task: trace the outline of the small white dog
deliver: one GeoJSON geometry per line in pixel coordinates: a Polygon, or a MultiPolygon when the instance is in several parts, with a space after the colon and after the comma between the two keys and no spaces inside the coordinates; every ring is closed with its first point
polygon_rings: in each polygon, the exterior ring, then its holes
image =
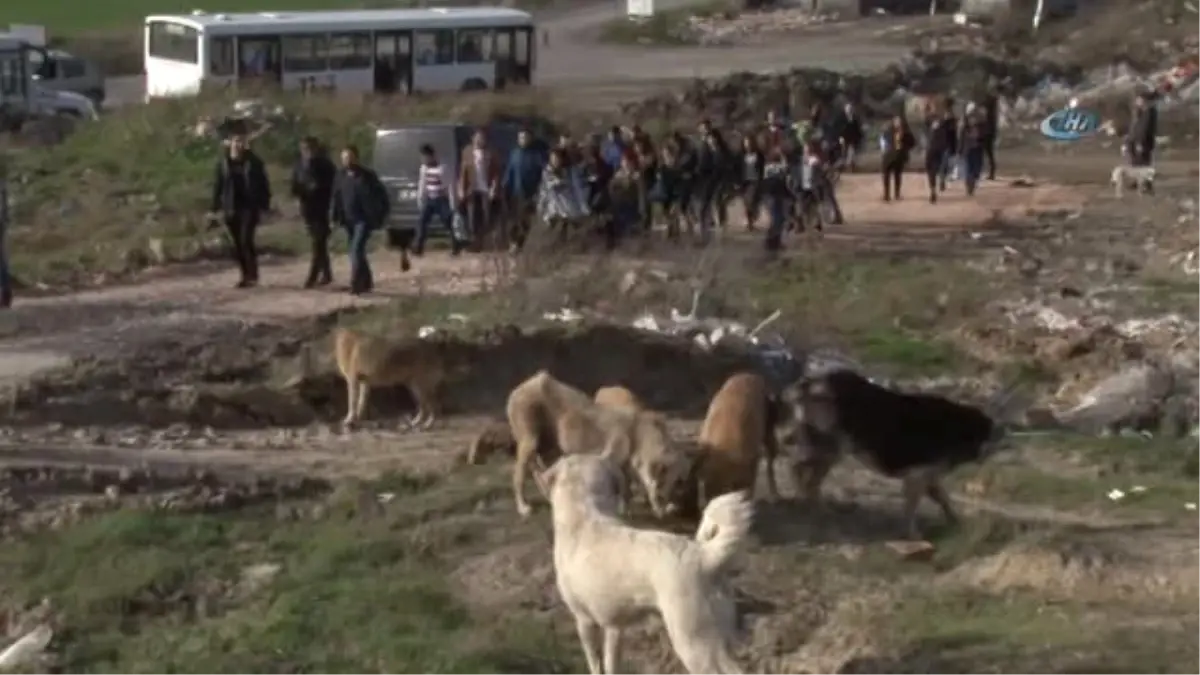
{"type": "Polygon", "coordinates": [[[728,493],[711,501],[705,509],[694,540],[674,534],[630,527],[616,517],[623,475],[610,460],[591,454],[564,455],[543,476],[550,493],[554,527],[554,560],[557,584],[562,598],[572,612],[591,674],[617,673],[622,629],[657,610],[661,615],[675,652],[690,673],[743,673],[729,651],[738,631],[735,601],[724,583],[728,564],[746,539],[753,519],[753,502],[745,492],[728,493]]]}
{"type": "Polygon", "coordinates": [[[1119,198],[1123,196],[1125,185],[1132,182],[1138,189],[1140,193],[1148,193],[1152,191],[1156,172],[1153,166],[1140,166],[1118,165],[1112,170],[1111,179],[1115,196],[1119,198]]]}

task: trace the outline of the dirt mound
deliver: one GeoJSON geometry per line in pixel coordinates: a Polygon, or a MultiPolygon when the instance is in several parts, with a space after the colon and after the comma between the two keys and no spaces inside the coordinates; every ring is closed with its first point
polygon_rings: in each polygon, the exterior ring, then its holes
{"type": "MultiPolygon", "coordinates": [[[[19,425],[54,423],[71,426],[142,425],[159,428],[181,423],[223,429],[304,426],[318,420],[335,421],[345,414],[345,384],[331,366],[327,333],[332,322],[324,319],[305,328],[257,327],[240,333],[237,340],[163,344],[129,361],[83,361],[13,394],[5,423],[19,425]]],[[[462,360],[473,364],[468,373],[448,384],[442,392],[446,414],[499,414],[510,389],[539,369],[547,369],[563,380],[588,392],[615,382],[635,390],[650,406],[684,416],[701,416],[710,397],[731,372],[755,366],[748,355],[731,349],[702,350],[689,341],[613,325],[548,327],[526,333],[514,326],[499,326],[451,338],[451,348],[463,351],[462,360]]],[[[382,388],[372,393],[370,419],[390,419],[413,407],[406,387],[382,388]]]]}
{"type": "MultiPolygon", "coordinates": [[[[515,326],[501,326],[450,343],[472,354],[470,371],[444,388],[445,412],[452,414],[500,414],[510,389],[542,368],[564,381],[589,393],[604,385],[620,384],[634,390],[650,407],[684,416],[700,416],[720,384],[736,370],[756,367],[747,354],[731,349],[703,350],[684,338],[665,336],[614,325],[603,324],[580,327],[549,327],[525,333],[515,326]]],[[[344,415],[345,385],[328,363],[315,374],[304,375],[296,388],[299,398],[320,416],[330,419],[344,415]]],[[[371,395],[375,414],[390,415],[412,406],[407,390],[400,388],[371,395]]]]}
{"type": "Polygon", "coordinates": [[[1196,551],[1179,551],[1168,560],[1163,560],[1161,544],[1145,549],[1158,551],[1154,560],[1146,559],[1131,546],[1118,547],[1108,542],[1077,540],[1079,541],[1034,543],[1014,546],[993,555],[969,562],[947,576],[946,582],[959,583],[994,592],[1024,589],[1056,597],[1076,599],[1085,597],[1097,600],[1177,601],[1181,598],[1194,598],[1200,590],[1196,575],[1196,551]]]}

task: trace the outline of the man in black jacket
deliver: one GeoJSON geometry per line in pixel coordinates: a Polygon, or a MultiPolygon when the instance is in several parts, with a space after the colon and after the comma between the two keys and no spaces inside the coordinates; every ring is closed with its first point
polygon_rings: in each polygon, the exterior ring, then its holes
{"type": "Polygon", "coordinates": [[[1157,110],[1151,101],[1149,94],[1142,92],[1134,100],[1134,116],[1129,132],[1125,141],[1125,150],[1132,166],[1139,167],[1151,165],[1157,136],[1157,110]]]}
{"type": "Polygon", "coordinates": [[[982,99],[982,123],[981,130],[983,135],[980,139],[982,153],[988,167],[988,181],[996,180],[996,172],[995,147],[998,130],[998,108],[999,94],[997,87],[993,85],[982,99]]]}
{"type": "Polygon", "coordinates": [[[370,234],[385,224],[390,208],[390,203],[386,190],[375,173],[361,164],[356,146],[348,145],[341,152],[342,169],[338,173],[334,184],[333,207],[333,220],[346,228],[349,238],[349,255],[351,266],[351,277],[350,292],[355,295],[367,293],[373,289],[373,278],[367,257],[367,250],[370,234]]]}
{"type": "Polygon", "coordinates": [[[853,173],[856,169],[858,154],[861,150],[864,133],[863,124],[861,119],[852,103],[846,103],[838,125],[837,134],[845,169],[853,173]]]}
{"type": "Polygon", "coordinates": [[[270,210],[271,199],[270,186],[263,161],[249,149],[245,136],[235,135],[228,139],[226,150],[216,165],[212,191],[211,212],[221,217],[233,242],[234,254],[242,274],[237,288],[247,288],[258,284],[257,252],[255,245],[256,230],[263,213],[270,210]]]}
{"type": "Polygon", "coordinates": [[[292,172],[291,193],[298,201],[311,243],[311,260],[308,275],[303,287],[310,288],[331,283],[332,273],[328,247],[330,232],[330,212],[333,193],[333,184],[337,170],[315,137],[310,136],[303,139],[300,145],[300,157],[292,172]]]}
{"type": "Polygon", "coordinates": [[[957,121],[951,108],[947,107],[945,111],[933,113],[927,121],[926,138],[925,167],[929,190],[929,202],[937,203],[937,193],[945,191],[947,169],[955,154],[958,137],[957,121]]]}

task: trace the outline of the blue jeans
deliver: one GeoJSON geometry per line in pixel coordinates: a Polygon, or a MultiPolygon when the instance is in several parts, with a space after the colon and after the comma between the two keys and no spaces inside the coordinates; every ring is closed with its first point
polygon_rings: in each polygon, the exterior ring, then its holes
{"type": "Polygon", "coordinates": [[[768,250],[777,250],[782,247],[782,237],[786,223],[789,209],[787,199],[781,196],[771,195],[764,200],[769,219],[769,223],[766,235],[765,245],[768,250]]]}
{"type": "Polygon", "coordinates": [[[370,291],[373,287],[373,277],[367,257],[368,244],[372,229],[367,223],[359,221],[353,224],[348,228],[349,240],[349,256],[351,268],[351,292],[357,292],[370,291]]]}
{"type": "Polygon", "coordinates": [[[976,148],[968,149],[963,156],[964,181],[968,195],[973,195],[982,174],[984,158],[984,150],[981,146],[976,148]]]}
{"type": "Polygon", "coordinates": [[[453,215],[448,196],[425,200],[419,215],[415,248],[415,253],[419,254],[423,253],[430,223],[435,218],[439,219],[443,226],[456,240],[460,238],[458,233],[453,230],[453,215]]]}

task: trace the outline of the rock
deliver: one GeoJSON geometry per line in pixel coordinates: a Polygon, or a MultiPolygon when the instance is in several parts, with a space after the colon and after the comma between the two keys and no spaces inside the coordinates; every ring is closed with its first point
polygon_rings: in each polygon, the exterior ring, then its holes
{"type": "MultiPolygon", "coordinates": [[[[1086,433],[1115,432],[1125,428],[1157,431],[1164,423],[1165,403],[1177,396],[1188,396],[1188,390],[1194,389],[1194,374],[1179,372],[1174,368],[1157,364],[1139,364],[1116,373],[1102,380],[1082,396],[1078,405],[1058,415],[1058,419],[1067,427],[1086,433]]],[[[1172,421],[1177,427],[1180,422],[1172,421]]]]}

